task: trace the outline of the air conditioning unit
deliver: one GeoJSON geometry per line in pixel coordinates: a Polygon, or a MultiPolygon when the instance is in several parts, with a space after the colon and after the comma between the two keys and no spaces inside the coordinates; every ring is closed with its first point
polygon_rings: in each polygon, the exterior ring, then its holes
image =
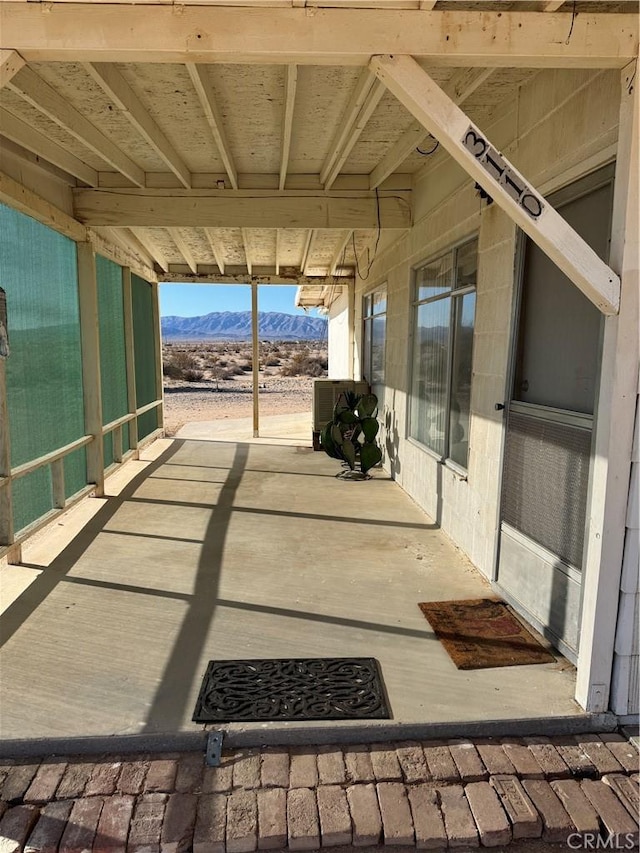
{"type": "Polygon", "coordinates": [[[314,379],[313,388],[313,407],[312,411],[313,429],[313,443],[314,449],[320,449],[319,436],[325,425],[332,419],[334,407],[340,395],[347,391],[351,391],[359,395],[369,393],[369,384],[365,381],[357,381],[348,379],[338,380],[326,379],[314,379]]]}

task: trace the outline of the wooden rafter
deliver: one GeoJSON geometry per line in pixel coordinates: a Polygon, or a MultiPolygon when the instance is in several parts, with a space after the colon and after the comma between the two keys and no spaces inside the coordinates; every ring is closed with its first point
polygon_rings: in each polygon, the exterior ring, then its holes
{"type": "Polygon", "coordinates": [[[168,272],[169,266],[163,251],[148,231],[140,228],[133,227],[128,229],[131,233],[143,247],[163,271],[168,272]]]}
{"type": "Polygon", "coordinates": [[[194,274],[197,274],[197,264],[188,245],[182,236],[178,227],[173,227],[168,229],[169,233],[177,248],[187,264],[194,274]]]}
{"type": "Polygon", "coordinates": [[[317,233],[315,229],[310,229],[307,235],[300,265],[300,271],[302,275],[307,275],[306,271],[309,264],[309,261],[317,233]]]}
{"type": "Polygon", "coordinates": [[[342,261],[347,247],[352,238],[353,230],[348,230],[339,242],[335,252],[330,263],[328,271],[328,275],[331,276],[335,275],[336,270],[338,266],[342,261]]]}
{"type": "Polygon", "coordinates": [[[218,150],[233,189],[238,189],[237,172],[225,133],[222,117],[217,103],[215,94],[207,70],[189,61],[186,66],[201,105],[215,141],[218,150]]]}
{"type": "Polygon", "coordinates": [[[4,109],[0,108],[0,134],[26,149],[45,161],[54,165],[90,186],[97,187],[99,182],[98,172],[44,134],[4,109]]]}
{"type": "Polygon", "coordinates": [[[252,265],[253,267],[249,231],[248,233],[248,229],[242,228],[241,233],[245,257],[247,269],[250,276],[252,273],[252,265]]]}
{"type": "Polygon", "coordinates": [[[330,189],[333,184],[346,160],[383,95],[385,90],[367,68],[361,75],[353,91],[348,105],[344,114],[339,123],[338,130],[331,144],[329,153],[320,172],[320,180],[326,189],[330,189]]]}
{"type": "Polygon", "coordinates": [[[136,185],[142,187],[145,183],[144,173],[117,145],[90,122],[74,107],[53,88],[28,67],[24,67],[19,74],[7,84],[10,89],[73,136],[107,163],[120,172],[136,185]]]}
{"type": "Polygon", "coordinates": [[[108,238],[114,243],[126,252],[131,254],[140,260],[147,266],[153,268],[153,258],[146,248],[128,229],[107,227],[101,229],[104,236],[108,238]]]}
{"type": "Polygon", "coordinates": [[[560,7],[564,5],[565,0],[543,0],[542,7],[542,12],[553,12],[557,11],[560,7]]]}
{"type": "Polygon", "coordinates": [[[280,275],[280,241],[281,243],[280,234],[280,229],[275,229],[275,269],[276,275],[280,275]]]}
{"type": "Polygon", "coordinates": [[[285,188],[291,142],[297,82],[297,67],[294,63],[286,67],[285,80],[284,105],[284,112],[282,132],[281,155],[281,160],[279,178],[279,189],[282,190],[285,188]]]}
{"type": "Polygon", "coordinates": [[[619,305],[620,279],[568,224],[527,182],[507,160],[494,149],[482,134],[413,58],[406,56],[384,56],[371,59],[371,68],[405,107],[443,146],[462,167],[531,238],[585,295],[605,314],[616,314],[619,305]]]}
{"type": "Polygon", "coordinates": [[[221,274],[224,274],[225,270],[225,263],[222,245],[214,232],[212,228],[205,227],[204,230],[206,237],[208,241],[216,262],[221,274]]]}
{"type": "Polygon", "coordinates": [[[25,64],[25,60],[20,55],[17,51],[13,50],[0,49],[0,89],[7,85],[11,80],[25,64]]]}
{"type": "Polygon", "coordinates": [[[420,10],[425,11],[429,11],[433,10],[439,0],[420,0],[419,6],[420,10]]]}
{"type": "Polygon", "coordinates": [[[139,134],[143,137],[180,181],[185,188],[191,188],[191,176],[187,167],[173,146],[143,105],[122,74],[110,63],[85,63],[85,68],[91,76],[100,86],[109,98],[113,100],[139,134]]]}
{"type": "MultiPolygon", "coordinates": [[[[400,138],[389,150],[380,162],[372,171],[370,175],[370,188],[373,189],[380,186],[388,176],[398,169],[407,158],[425,139],[424,127],[418,122],[413,122],[400,138]]],[[[494,73],[495,69],[485,68],[483,69],[461,69],[454,73],[443,89],[456,104],[461,104],[481,85],[494,73]]]]}
{"type": "Polygon", "coordinates": [[[317,8],[311,18],[306,10],[284,6],[267,8],[199,5],[185,5],[177,15],[174,4],[125,4],[114,7],[107,3],[57,3],[44,15],[41,3],[0,2],[0,29],[4,45],[10,45],[28,61],[47,61],[215,63],[367,65],[372,54],[404,54],[456,67],[484,66],[523,67],[622,67],[638,54],[638,10],[620,14],[582,12],[575,19],[572,37],[567,44],[566,19],[561,15],[514,10],[456,9],[425,11],[357,8],[317,8]]]}
{"type": "Polygon", "coordinates": [[[305,191],[285,191],[277,195],[270,191],[247,190],[101,190],[75,189],[73,193],[75,216],[90,226],[194,227],[376,229],[378,224],[378,202],[382,229],[403,229],[411,226],[411,193],[406,191],[380,192],[378,201],[374,193],[357,191],[332,193],[305,191]]]}

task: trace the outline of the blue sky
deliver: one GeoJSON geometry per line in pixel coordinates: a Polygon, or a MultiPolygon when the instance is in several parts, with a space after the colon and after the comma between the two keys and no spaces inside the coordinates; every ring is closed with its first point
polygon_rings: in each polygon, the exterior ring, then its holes
{"type": "MultiPolygon", "coordinates": [[[[219,311],[243,311],[251,309],[251,289],[249,285],[200,285],[160,283],[160,302],[161,316],[179,316],[183,317],[200,316],[219,311]]],[[[296,286],[263,285],[258,287],[258,307],[261,312],[274,311],[292,314],[304,314],[303,310],[294,308],[296,286]]]]}

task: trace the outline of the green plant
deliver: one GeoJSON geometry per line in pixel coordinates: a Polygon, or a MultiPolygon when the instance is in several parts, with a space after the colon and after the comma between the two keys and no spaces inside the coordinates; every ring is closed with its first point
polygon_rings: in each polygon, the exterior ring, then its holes
{"type": "Polygon", "coordinates": [[[379,425],[377,418],[378,400],[375,394],[358,395],[348,390],[340,396],[334,408],[333,418],[323,429],[321,435],[321,444],[326,453],[333,458],[340,459],[348,465],[349,470],[340,475],[350,478],[365,478],[369,470],[381,461],[382,453],[376,442],[379,425]],[[359,463],[359,471],[356,471],[356,463],[359,463]]]}

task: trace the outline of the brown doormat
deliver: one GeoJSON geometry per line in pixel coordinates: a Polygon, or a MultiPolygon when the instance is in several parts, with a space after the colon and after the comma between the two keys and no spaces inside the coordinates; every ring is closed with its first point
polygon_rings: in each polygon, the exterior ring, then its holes
{"type": "Polygon", "coordinates": [[[509,666],[550,663],[555,660],[554,656],[542,646],[509,610],[505,603],[496,599],[476,599],[430,602],[423,602],[418,605],[458,669],[465,670],[509,666]]]}

